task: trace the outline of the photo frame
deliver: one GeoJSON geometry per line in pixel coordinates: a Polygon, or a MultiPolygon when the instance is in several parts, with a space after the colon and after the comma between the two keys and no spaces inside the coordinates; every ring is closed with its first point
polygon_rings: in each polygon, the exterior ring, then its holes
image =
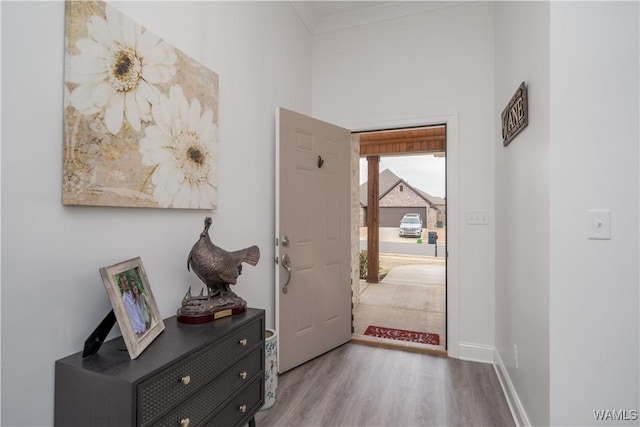
{"type": "Polygon", "coordinates": [[[140,256],[132,259],[110,266],[101,268],[100,273],[129,354],[132,360],[137,358],[165,328],[164,322],[160,314],[151,290],[140,256]]]}

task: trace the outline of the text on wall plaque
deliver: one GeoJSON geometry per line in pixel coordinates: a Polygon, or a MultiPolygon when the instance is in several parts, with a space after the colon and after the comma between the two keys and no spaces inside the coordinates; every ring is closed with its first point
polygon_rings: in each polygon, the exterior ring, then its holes
{"type": "Polygon", "coordinates": [[[522,82],[509,102],[501,114],[502,128],[503,145],[506,146],[514,139],[516,135],[528,125],[528,112],[527,89],[525,82],[522,82]]]}

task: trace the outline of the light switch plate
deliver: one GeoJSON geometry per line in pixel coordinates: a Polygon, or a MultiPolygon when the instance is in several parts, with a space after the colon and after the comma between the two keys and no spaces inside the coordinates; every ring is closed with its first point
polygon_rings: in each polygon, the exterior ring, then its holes
{"type": "Polygon", "coordinates": [[[467,224],[472,225],[488,225],[489,221],[488,220],[488,211],[481,209],[473,209],[468,211],[467,224]]]}
{"type": "Polygon", "coordinates": [[[587,239],[604,240],[611,239],[611,216],[609,210],[587,210],[587,239]]]}

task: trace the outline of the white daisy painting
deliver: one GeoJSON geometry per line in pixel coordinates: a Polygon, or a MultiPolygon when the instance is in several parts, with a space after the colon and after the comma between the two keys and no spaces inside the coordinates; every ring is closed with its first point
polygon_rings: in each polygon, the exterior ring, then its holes
{"type": "Polygon", "coordinates": [[[207,209],[215,209],[217,192],[218,102],[218,78],[216,74],[104,2],[94,1],[66,1],[66,38],[65,61],[63,205],[78,205],[207,209]]]}

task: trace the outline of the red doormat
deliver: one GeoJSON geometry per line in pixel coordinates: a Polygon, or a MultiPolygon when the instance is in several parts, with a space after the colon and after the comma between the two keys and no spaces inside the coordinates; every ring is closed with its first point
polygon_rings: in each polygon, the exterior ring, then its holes
{"type": "Polygon", "coordinates": [[[365,330],[364,335],[372,336],[382,338],[432,345],[439,345],[440,343],[439,335],[437,334],[404,330],[375,326],[371,325],[365,330]]]}

